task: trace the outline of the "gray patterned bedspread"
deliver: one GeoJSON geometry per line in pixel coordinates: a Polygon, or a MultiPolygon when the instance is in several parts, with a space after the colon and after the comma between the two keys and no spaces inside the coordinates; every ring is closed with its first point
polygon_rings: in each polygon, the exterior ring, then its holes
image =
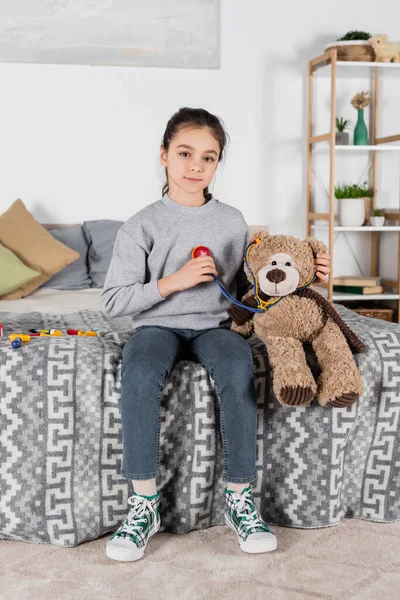
{"type": "MultiPolygon", "coordinates": [[[[0,537],[63,546],[74,546],[113,531],[127,512],[127,497],[132,493],[131,483],[120,477],[122,443],[119,405],[122,348],[132,333],[129,317],[107,321],[100,312],[84,311],[68,315],[0,313],[6,335],[32,327],[93,329],[99,332],[98,338],[64,336],[59,338],[38,338],[14,350],[6,337],[0,338],[0,537]]],[[[346,409],[327,409],[314,402],[307,408],[281,407],[273,395],[265,348],[255,336],[250,339],[255,359],[255,375],[259,402],[257,465],[259,477],[253,485],[254,494],[266,522],[304,528],[322,527],[338,524],[348,516],[384,522],[400,519],[400,447],[399,443],[400,383],[400,325],[367,319],[338,306],[341,315],[369,347],[368,353],[356,356],[365,386],[364,396],[354,405],[346,409]]],[[[223,453],[219,425],[219,403],[214,384],[200,364],[184,360],[177,363],[162,392],[160,446],[161,475],[157,485],[161,491],[161,530],[183,533],[224,523],[223,453]]],[[[312,352],[308,352],[308,359],[317,376],[318,370],[312,352]]]]}

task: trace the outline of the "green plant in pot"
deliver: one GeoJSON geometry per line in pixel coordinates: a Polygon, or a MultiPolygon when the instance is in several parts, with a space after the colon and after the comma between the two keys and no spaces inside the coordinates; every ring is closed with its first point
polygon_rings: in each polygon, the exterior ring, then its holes
{"type": "Polygon", "coordinates": [[[373,216],[370,217],[372,227],[373,226],[380,227],[384,225],[385,219],[385,214],[383,209],[374,209],[373,212],[373,216]]]}
{"type": "Polygon", "coordinates": [[[355,30],[347,33],[343,36],[341,38],[337,38],[337,41],[342,41],[361,40],[368,40],[371,36],[371,34],[367,32],[355,30]]]}
{"type": "Polygon", "coordinates": [[[374,194],[373,188],[368,187],[368,183],[366,180],[362,186],[355,184],[342,184],[336,187],[335,188],[335,196],[337,200],[338,210],[339,224],[344,227],[358,227],[364,225],[366,214],[366,202],[370,200],[374,194]]]}
{"type": "Polygon", "coordinates": [[[357,109],[358,113],[358,118],[356,126],[354,130],[354,145],[368,145],[368,133],[366,125],[364,119],[364,110],[367,105],[371,102],[370,92],[361,91],[352,98],[351,103],[353,107],[357,109]]]}
{"type": "Polygon", "coordinates": [[[341,118],[340,119],[336,117],[336,129],[337,129],[335,141],[336,145],[349,145],[349,134],[345,130],[349,127],[350,123],[349,120],[341,118]]]}

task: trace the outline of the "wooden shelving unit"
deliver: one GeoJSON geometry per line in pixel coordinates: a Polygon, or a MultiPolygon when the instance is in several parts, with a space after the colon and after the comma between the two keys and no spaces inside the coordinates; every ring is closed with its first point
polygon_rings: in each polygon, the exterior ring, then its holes
{"type": "MultiPolygon", "coordinates": [[[[319,286],[326,289],[329,300],[338,301],[397,300],[397,316],[400,323],[400,226],[391,227],[387,226],[379,227],[364,226],[360,227],[340,227],[335,225],[334,201],[335,173],[335,156],[337,152],[349,153],[349,157],[354,153],[372,152],[372,172],[370,185],[375,191],[371,204],[371,210],[376,209],[377,175],[378,155],[383,152],[400,152],[400,133],[380,138],[378,133],[379,123],[380,75],[395,77],[400,81],[400,63],[359,62],[337,61],[337,49],[332,49],[309,62],[308,86],[308,161],[307,178],[307,234],[311,236],[312,228],[316,221],[327,221],[329,232],[328,244],[331,257],[331,272],[327,283],[319,286]],[[386,280],[386,285],[394,288],[394,293],[386,293],[371,295],[333,293],[333,277],[335,262],[334,241],[335,231],[357,231],[367,233],[371,236],[371,276],[378,276],[378,260],[379,236],[387,232],[398,232],[398,245],[397,280],[393,281],[386,280]],[[343,146],[335,145],[336,121],[336,94],[338,78],[370,78],[373,83],[373,113],[372,144],[367,146],[343,146]],[[312,156],[316,153],[329,153],[329,205],[327,213],[317,213],[312,210],[312,156]],[[316,136],[313,132],[313,101],[314,77],[330,77],[330,131],[316,136]]],[[[400,221],[400,205],[397,212],[390,212],[384,216],[400,221]]]]}

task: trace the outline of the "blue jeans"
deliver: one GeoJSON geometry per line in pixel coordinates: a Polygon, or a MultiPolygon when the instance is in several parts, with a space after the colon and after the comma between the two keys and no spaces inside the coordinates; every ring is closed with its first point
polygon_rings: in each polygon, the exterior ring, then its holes
{"type": "Polygon", "coordinates": [[[159,477],[160,400],[164,382],[183,353],[188,350],[186,357],[201,363],[215,382],[220,400],[220,423],[224,452],[224,480],[234,483],[249,483],[257,479],[256,464],[257,403],[254,380],[252,351],[247,341],[239,335],[228,329],[216,328],[202,330],[174,329],[161,326],[144,326],[138,328],[125,346],[123,352],[121,387],[121,410],[123,445],[122,477],[134,480],[149,480],[159,477]]]}

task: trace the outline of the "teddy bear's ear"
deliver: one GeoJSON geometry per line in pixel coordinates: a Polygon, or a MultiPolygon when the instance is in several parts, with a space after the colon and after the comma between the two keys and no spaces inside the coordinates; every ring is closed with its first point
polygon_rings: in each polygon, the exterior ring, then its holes
{"type": "Polygon", "coordinates": [[[267,229],[266,228],[262,228],[250,227],[249,230],[251,238],[251,241],[257,238],[261,240],[266,238],[270,235],[267,229]]]}
{"type": "Polygon", "coordinates": [[[326,245],[324,243],[317,239],[312,237],[309,237],[304,240],[306,241],[311,248],[314,256],[315,256],[319,253],[328,253],[328,249],[326,245]]]}

